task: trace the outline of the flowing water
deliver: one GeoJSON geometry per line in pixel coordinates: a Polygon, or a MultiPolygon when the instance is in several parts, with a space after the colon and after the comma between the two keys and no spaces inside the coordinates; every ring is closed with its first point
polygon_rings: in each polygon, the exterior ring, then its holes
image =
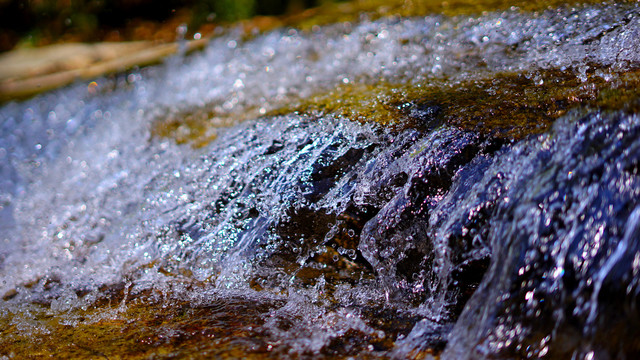
{"type": "Polygon", "coordinates": [[[144,358],[183,357],[390,358],[633,358],[639,354],[640,230],[640,116],[638,98],[640,51],[640,9],[633,3],[564,6],[529,12],[514,8],[472,16],[391,17],[315,27],[310,31],[283,29],[249,38],[234,30],[216,37],[203,53],[169,59],[163,65],[96,80],[97,86],[82,83],[0,108],[0,357],[144,358]]]}

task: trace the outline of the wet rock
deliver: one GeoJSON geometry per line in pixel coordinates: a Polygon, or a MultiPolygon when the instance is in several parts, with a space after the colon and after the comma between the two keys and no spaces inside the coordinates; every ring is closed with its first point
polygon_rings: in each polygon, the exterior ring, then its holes
{"type": "Polygon", "coordinates": [[[428,131],[442,125],[443,121],[443,115],[442,117],[443,110],[441,105],[434,101],[427,99],[423,100],[419,100],[405,103],[397,106],[398,110],[405,116],[406,116],[411,124],[411,126],[428,131]]]}
{"type": "MultiPolygon", "coordinates": [[[[402,170],[401,174],[409,173],[409,178],[396,191],[394,197],[387,202],[376,216],[365,225],[362,231],[359,248],[380,276],[390,296],[396,301],[423,302],[427,296],[435,296],[435,291],[444,294],[447,287],[473,286],[479,282],[479,278],[470,281],[456,282],[464,278],[463,274],[472,270],[471,251],[477,251],[472,244],[472,239],[464,239],[453,256],[458,257],[459,267],[453,280],[450,274],[440,278],[438,262],[444,261],[442,251],[450,245],[441,241],[431,225],[432,212],[450,189],[451,185],[459,170],[478,156],[491,149],[490,142],[475,134],[451,130],[432,133],[422,138],[395,161],[400,164],[397,168],[402,170]]],[[[465,299],[457,298],[459,292],[450,292],[451,298],[446,299],[449,304],[463,303],[465,299]]],[[[392,181],[398,176],[391,171],[387,171],[386,176],[392,181]]]]}
{"type": "Polygon", "coordinates": [[[594,113],[572,124],[559,123],[552,134],[516,147],[499,156],[480,182],[482,188],[499,180],[498,201],[493,211],[486,240],[492,251],[492,263],[480,287],[467,305],[456,328],[445,356],[450,358],[551,356],[555,357],[594,356],[601,358],[615,358],[632,356],[640,351],[636,339],[638,297],[635,260],[639,250],[637,241],[640,181],[637,174],[620,165],[638,163],[640,123],[636,115],[594,113]],[[522,163],[507,173],[502,172],[517,157],[522,163]],[[623,317],[628,327],[624,332],[617,324],[623,317]],[[613,330],[616,342],[608,341],[613,330]]]}

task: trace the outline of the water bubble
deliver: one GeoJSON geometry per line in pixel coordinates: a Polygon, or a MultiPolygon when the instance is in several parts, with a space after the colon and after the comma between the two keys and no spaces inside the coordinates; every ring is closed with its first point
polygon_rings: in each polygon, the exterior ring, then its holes
{"type": "Polygon", "coordinates": [[[183,40],[188,30],[187,24],[183,23],[176,27],[176,32],[177,40],[183,40]]]}

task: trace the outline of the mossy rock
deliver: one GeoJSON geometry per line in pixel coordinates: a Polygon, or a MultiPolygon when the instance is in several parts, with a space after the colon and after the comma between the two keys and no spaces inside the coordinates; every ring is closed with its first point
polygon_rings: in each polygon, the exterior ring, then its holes
{"type": "MultiPolygon", "coordinates": [[[[621,109],[633,105],[640,95],[640,69],[616,72],[593,64],[585,73],[580,74],[573,69],[550,69],[524,72],[500,73],[491,77],[455,82],[438,79],[421,82],[393,83],[385,81],[342,84],[333,89],[321,91],[306,99],[291,99],[289,104],[275,104],[273,110],[267,112],[265,116],[276,116],[294,113],[321,116],[331,115],[361,122],[375,122],[399,130],[410,127],[428,130],[441,126],[449,126],[515,141],[546,131],[556,119],[572,109],[582,107],[609,109],[621,109]]],[[[215,128],[219,126],[229,126],[245,120],[262,116],[257,109],[249,108],[241,112],[217,113],[207,107],[175,113],[156,121],[152,133],[157,136],[173,138],[179,143],[190,143],[200,147],[215,138],[215,128]]]]}

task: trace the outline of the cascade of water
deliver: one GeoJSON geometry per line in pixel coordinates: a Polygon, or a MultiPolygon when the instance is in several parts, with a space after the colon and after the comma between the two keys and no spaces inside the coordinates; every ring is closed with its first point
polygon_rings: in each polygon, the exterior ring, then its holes
{"type": "MultiPolygon", "coordinates": [[[[637,4],[569,6],[533,14],[512,9],[471,18],[434,16],[332,25],[307,33],[287,28],[246,40],[233,32],[215,39],[203,53],[168,61],[165,65],[98,81],[97,96],[81,84],[0,108],[0,320],[18,330],[1,338],[35,337],[53,331],[49,317],[78,328],[123,315],[136,304],[155,301],[168,308],[190,309],[194,317],[216,314],[209,326],[231,327],[230,312],[247,325],[228,338],[255,338],[251,344],[275,356],[346,356],[366,352],[373,355],[406,357],[448,346],[443,357],[604,357],[638,353],[637,328],[639,193],[640,121],[631,102],[611,112],[583,108],[568,112],[549,132],[512,143],[488,114],[455,114],[483,120],[472,126],[453,126],[442,119],[445,99],[379,97],[370,102],[411,123],[388,126],[350,119],[338,109],[349,104],[338,97],[307,111],[285,111],[314,94],[350,84],[425,87],[438,82],[445,90],[514,72],[536,86],[573,78],[585,99],[598,104],[600,86],[613,91],[633,87],[640,51],[637,4]],[[111,301],[120,303],[86,319],[80,312],[111,301]],[[175,143],[204,138],[207,144],[197,147],[175,143]],[[617,341],[607,343],[606,331],[614,331],[617,341]],[[544,77],[553,71],[565,77],[544,77]]],[[[581,102],[569,96],[554,102],[581,102]]],[[[162,335],[178,339],[182,330],[162,335]]],[[[502,90],[487,86],[486,93],[502,90]]]]}

